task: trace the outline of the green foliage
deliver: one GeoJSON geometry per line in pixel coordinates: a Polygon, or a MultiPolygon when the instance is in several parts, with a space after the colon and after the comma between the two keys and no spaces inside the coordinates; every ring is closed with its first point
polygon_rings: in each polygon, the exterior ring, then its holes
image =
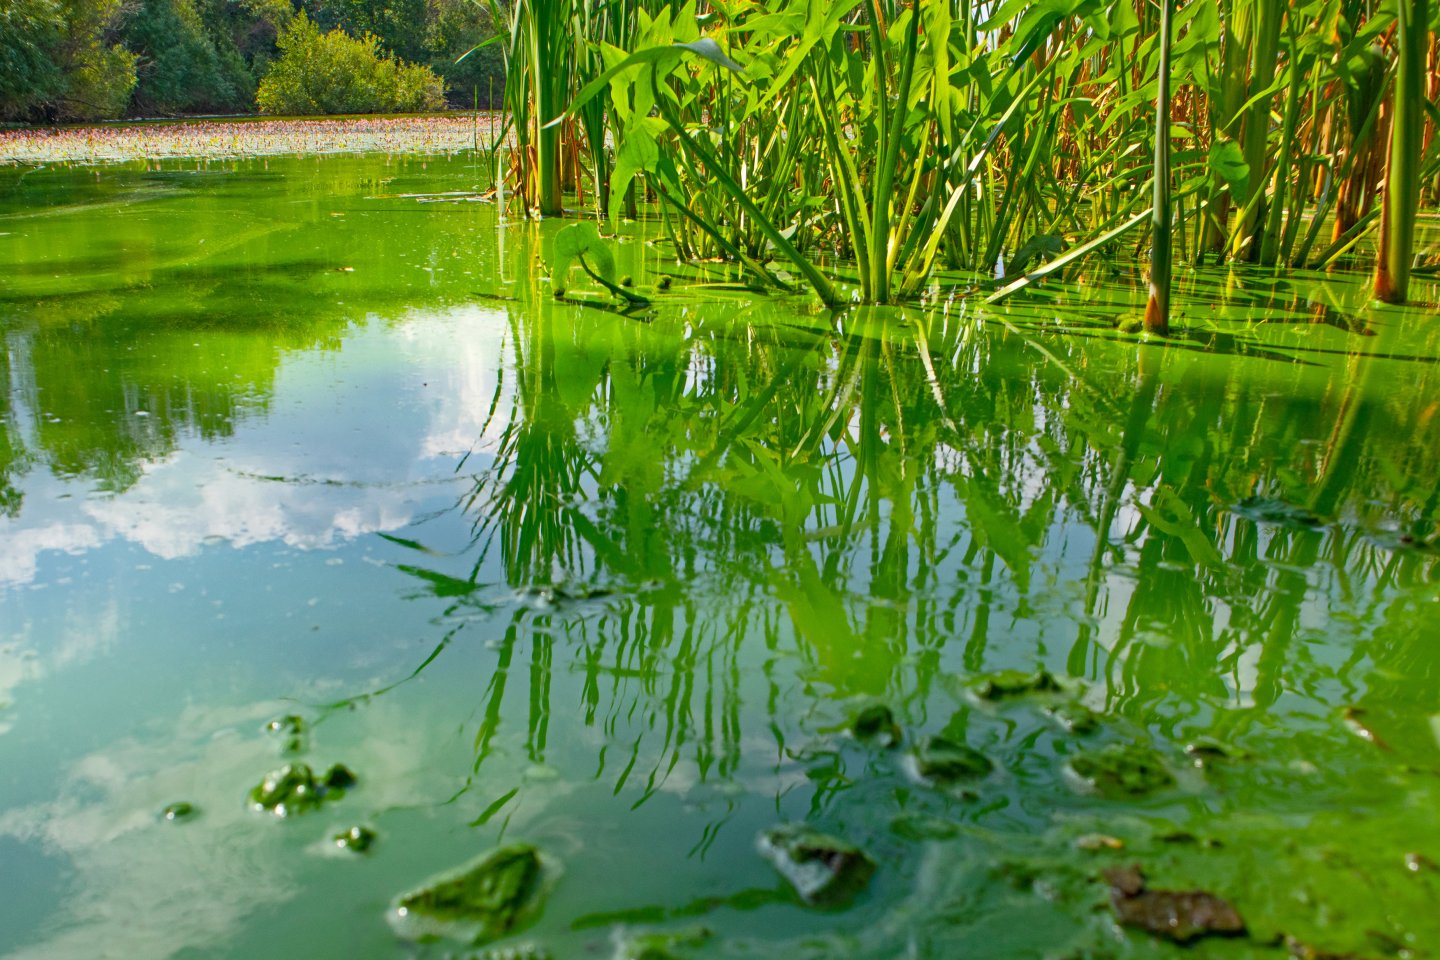
{"type": "Polygon", "coordinates": [[[482,106],[497,107],[504,93],[506,71],[503,47],[499,43],[487,42],[495,38],[497,29],[491,11],[482,5],[464,0],[433,0],[429,5],[430,16],[425,33],[425,61],[446,83],[452,103],[463,108],[472,105],[476,96],[482,106]]]}
{"type": "Polygon", "coordinates": [[[279,57],[258,87],[257,105],[261,113],[298,115],[385,112],[415,112],[440,109],[444,104],[442,80],[426,67],[405,63],[381,53],[378,41],[372,36],[356,39],[339,30],[324,32],[303,13],[292,20],[278,40],[279,57]]]}
{"type": "Polygon", "coordinates": [[[0,119],[24,118],[38,105],[54,100],[63,89],[65,79],[52,55],[63,35],[57,0],[11,0],[0,6],[0,119]]]}
{"type": "Polygon", "coordinates": [[[122,11],[121,0],[7,0],[0,12],[0,119],[90,120],[121,116],[135,85],[136,56],[111,39],[122,11]]]}
{"type": "Polygon", "coordinates": [[[476,96],[487,104],[503,95],[506,74],[502,47],[485,43],[496,35],[494,10],[470,0],[313,0],[293,5],[291,0],[5,0],[0,3],[0,120],[90,120],[122,117],[248,111],[256,107],[257,87],[280,55],[279,42],[300,14],[315,29],[304,32],[308,50],[322,61],[306,70],[297,57],[271,85],[268,102],[310,112],[434,109],[445,86],[452,89],[456,106],[468,107],[476,96]],[[335,92],[320,91],[327,78],[338,85],[335,92]]]}
{"type": "Polygon", "coordinates": [[[319,6],[315,19],[320,28],[341,29],[352,36],[361,37],[368,35],[375,37],[380,50],[389,55],[414,62],[424,60],[426,53],[425,37],[427,17],[427,0],[328,0],[319,6]]]}
{"type": "Polygon", "coordinates": [[[212,29],[217,4],[212,1],[205,6],[212,12],[212,22],[207,24],[195,0],[141,0],[138,11],[129,18],[124,36],[125,46],[139,56],[138,83],[134,97],[134,109],[141,114],[166,114],[246,110],[252,101],[255,86],[246,64],[229,37],[212,29]]]}
{"type": "MultiPolygon", "coordinates": [[[[1387,171],[1376,133],[1389,122],[1387,52],[1398,5],[1374,0],[1177,0],[1173,8],[1115,0],[1010,0],[988,5],[912,0],[772,0],[607,4],[604,15],[623,8],[623,28],[609,34],[590,25],[597,10],[584,0],[543,0],[512,16],[510,108],[516,121],[515,195],[547,215],[563,209],[546,158],[589,154],[596,207],[613,218],[636,215],[633,199],[611,206],[609,195],[654,197],[678,257],[692,262],[720,258],[742,265],[760,283],[783,288],[781,267],[800,275],[824,301],[894,302],[926,294],[938,269],[963,272],[982,287],[995,283],[1001,262],[1024,262],[1028,238],[1053,237],[1061,249],[1031,279],[1063,269],[1087,254],[1113,255],[1121,236],[1136,249],[1168,250],[1145,211],[1174,238],[1174,258],[1200,262],[1206,256],[1321,267],[1355,247],[1374,223],[1371,204],[1387,171]],[[1335,243],[1311,256],[1321,224],[1334,224],[1335,243]],[[570,22],[568,44],[557,45],[548,24],[570,22]],[[1162,165],[1154,145],[1172,141],[1162,165]]],[[[1440,72],[1416,60],[1408,137],[1421,194],[1440,193],[1440,155],[1432,131],[1440,72]]],[[[1430,49],[1436,16],[1427,0],[1398,25],[1415,24],[1409,50],[1430,49]]],[[[1006,276],[1010,292],[1029,285],[1006,276]]]]}
{"type": "Polygon", "coordinates": [[[493,90],[497,101],[504,88],[505,69],[501,49],[493,44],[466,57],[467,52],[496,35],[492,11],[476,0],[325,0],[305,5],[321,29],[341,29],[353,37],[374,36],[382,53],[413,63],[424,64],[442,78],[456,106],[470,106],[476,93],[487,104],[493,90]]]}
{"type": "Polygon", "coordinates": [[[123,11],[121,0],[60,0],[65,33],[56,55],[68,82],[55,111],[56,119],[75,120],[107,119],[122,115],[136,83],[136,55],[110,40],[123,11]]]}

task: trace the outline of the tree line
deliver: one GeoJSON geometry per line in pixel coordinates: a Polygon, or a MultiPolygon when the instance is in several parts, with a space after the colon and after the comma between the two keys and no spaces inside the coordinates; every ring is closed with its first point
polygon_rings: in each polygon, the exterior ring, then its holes
{"type": "Polygon", "coordinates": [[[495,34],[492,10],[472,0],[7,0],[0,4],[0,120],[38,122],[260,112],[288,114],[427,110],[499,99],[505,71],[498,46],[473,49],[495,34]]]}

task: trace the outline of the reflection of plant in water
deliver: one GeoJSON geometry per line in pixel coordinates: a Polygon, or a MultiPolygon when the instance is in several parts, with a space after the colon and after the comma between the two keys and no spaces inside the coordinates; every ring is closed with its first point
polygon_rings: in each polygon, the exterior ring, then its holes
{"type": "Polygon", "coordinates": [[[727,776],[739,766],[745,664],[764,660],[777,739],[795,736],[794,715],[806,713],[789,671],[835,695],[889,697],[918,719],[946,673],[1047,662],[1107,686],[1111,709],[1178,734],[1191,701],[1253,708],[1232,714],[1234,736],[1263,728],[1284,691],[1311,688],[1344,667],[1303,654],[1317,588],[1364,611],[1436,573],[1433,553],[1389,549],[1381,528],[1434,529],[1437,502],[1420,479],[1437,465],[1419,441],[1397,460],[1391,438],[1424,419],[1418,401],[1379,395],[1341,365],[1321,372],[1273,367],[1269,381],[1155,352],[1104,351],[1029,333],[979,338],[966,322],[881,310],[845,314],[832,329],[789,331],[717,314],[685,337],[659,324],[623,326],[541,302],[513,316],[515,392],[494,465],[466,502],[486,543],[498,538],[505,579],[515,587],[549,586],[538,605],[521,606],[507,627],[477,746],[482,757],[503,720],[510,657],[529,646],[528,753],[544,759],[551,672],[567,661],[584,674],[584,718],[623,749],[624,763],[601,755],[622,786],[643,772],[650,791],[687,754],[706,776],[727,776]],[[1274,524],[1241,504],[1253,497],[1315,511],[1318,523],[1274,524]]]}

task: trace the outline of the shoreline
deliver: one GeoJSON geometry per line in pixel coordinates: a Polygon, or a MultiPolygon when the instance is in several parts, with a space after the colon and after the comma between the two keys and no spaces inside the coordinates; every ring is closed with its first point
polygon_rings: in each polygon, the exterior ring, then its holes
{"type": "Polygon", "coordinates": [[[498,112],[377,117],[245,118],[125,121],[69,126],[0,129],[0,166],[64,163],[87,165],[178,159],[225,160],[272,156],[383,152],[455,153],[475,149],[477,133],[482,144],[490,143],[502,119],[498,112]]]}

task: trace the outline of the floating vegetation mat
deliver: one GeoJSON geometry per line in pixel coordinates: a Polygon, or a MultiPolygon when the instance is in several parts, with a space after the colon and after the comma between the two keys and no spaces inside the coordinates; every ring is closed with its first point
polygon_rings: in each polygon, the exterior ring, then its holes
{"type": "Polygon", "coordinates": [[[283,155],[309,155],[343,153],[409,153],[450,154],[488,144],[499,124],[499,116],[469,114],[437,116],[314,118],[259,120],[201,120],[179,123],[135,123],[39,128],[0,129],[0,164],[74,163],[93,164],[141,160],[184,159],[214,160],[283,155]]]}

